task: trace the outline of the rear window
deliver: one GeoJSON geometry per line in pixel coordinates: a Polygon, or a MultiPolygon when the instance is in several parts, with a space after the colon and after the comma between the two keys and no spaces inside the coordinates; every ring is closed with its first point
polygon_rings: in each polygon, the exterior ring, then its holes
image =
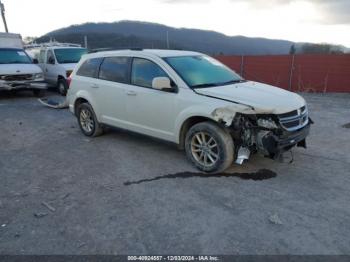
{"type": "Polygon", "coordinates": [[[129,62],[129,58],[125,57],[108,57],[103,60],[103,61],[100,68],[99,77],[101,79],[116,82],[124,83],[128,83],[128,74],[129,62]]]}
{"type": "Polygon", "coordinates": [[[98,73],[102,60],[102,58],[92,58],[94,59],[89,59],[87,60],[81,65],[76,74],[80,76],[82,76],[96,78],[98,77],[98,73]]]}

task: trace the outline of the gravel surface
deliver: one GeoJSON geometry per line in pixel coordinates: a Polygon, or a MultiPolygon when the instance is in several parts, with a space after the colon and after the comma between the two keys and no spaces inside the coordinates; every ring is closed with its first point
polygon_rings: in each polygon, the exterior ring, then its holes
{"type": "Polygon", "coordinates": [[[83,136],[74,117],[69,111],[45,108],[29,93],[21,93],[15,96],[0,93],[0,254],[223,254],[350,254],[350,129],[346,127],[350,122],[350,94],[302,94],[308,101],[312,119],[316,122],[312,127],[307,150],[300,148],[294,149],[294,162],[290,164],[277,162],[255,155],[242,166],[233,165],[225,174],[216,176],[200,174],[187,160],[183,151],[178,151],[174,145],[141,135],[119,130],[112,130],[103,136],[94,139],[83,136]]]}

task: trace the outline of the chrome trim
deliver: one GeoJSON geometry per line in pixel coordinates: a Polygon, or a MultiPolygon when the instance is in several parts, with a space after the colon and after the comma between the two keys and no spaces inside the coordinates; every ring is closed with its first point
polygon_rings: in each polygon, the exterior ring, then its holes
{"type": "Polygon", "coordinates": [[[295,131],[304,127],[309,123],[308,112],[308,110],[306,106],[305,107],[303,111],[301,111],[302,108],[297,109],[297,115],[296,115],[289,117],[282,117],[278,116],[281,126],[288,131],[295,131]],[[290,127],[285,126],[289,123],[293,122],[297,121],[300,124],[290,127]],[[306,118],[306,119],[304,122],[303,119],[306,118]]]}

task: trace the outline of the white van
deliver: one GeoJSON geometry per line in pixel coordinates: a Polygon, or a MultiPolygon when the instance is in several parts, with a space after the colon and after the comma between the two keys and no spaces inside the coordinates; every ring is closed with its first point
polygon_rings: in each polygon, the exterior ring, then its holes
{"type": "Polygon", "coordinates": [[[28,52],[30,52],[33,57],[38,59],[39,65],[42,69],[44,73],[45,80],[49,85],[53,87],[57,87],[59,94],[66,95],[68,87],[67,79],[74,69],[76,65],[79,61],[82,55],[87,53],[87,50],[79,45],[75,44],[61,43],[54,42],[50,43],[42,44],[36,48],[27,48],[28,52]]]}
{"type": "Polygon", "coordinates": [[[23,49],[22,37],[18,34],[0,33],[0,90],[8,90],[12,91],[23,90],[33,90],[34,94],[39,95],[48,87],[44,81],[43,73],[40,67],[36,65],[38,61],[34,59],[34,61],[23,49]]]}

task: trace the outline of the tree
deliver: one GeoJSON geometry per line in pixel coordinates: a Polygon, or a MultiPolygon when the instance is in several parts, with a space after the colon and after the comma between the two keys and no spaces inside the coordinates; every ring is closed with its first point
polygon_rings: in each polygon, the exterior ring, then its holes
{"type": "Polygon", "coordinates": [[[343,49],[339,46],[328,44],[315,44],[305,43],[307,44],[303,44],[301,48],[301,53],[306,54],[340,54],[344,53],[343,49]]]}

